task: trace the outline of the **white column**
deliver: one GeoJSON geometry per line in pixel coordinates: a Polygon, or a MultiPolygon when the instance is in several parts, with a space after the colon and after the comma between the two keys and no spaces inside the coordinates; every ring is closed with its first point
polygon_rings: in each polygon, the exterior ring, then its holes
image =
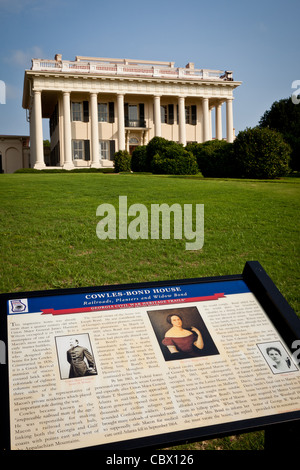
{"type": "Polygon", "coordinates": [[[154,96],[154,118],[155,132],[155,136],[160,137],[161,137],[161,115],[160,100],[160,96],[154,96]]]}
{"type": "Polygon", "coordinates": [[[185,108],[185,99],[184,97],[180,97],[178,98],[179,118],[179,143],[182,143],[185,147],[186,143],[186,127],[185,108]]]}
{"type": "Polygon", "coordinates": [[[218,140],[222,140],[222,112],[221,114],[222,108],[222,103],[218,103],[215,108],[215,117],[216,135],[216,139],[218,140]]]}
{"type": "Polygon", "coordinates": [[[64,160],[63,169],[71,169],[75,167],[72,160],[72,153],[71,130],[71,122],[70,99],[70,92],[63,92],[63,106],[64,140],[64,160]]]}
{"type": "Polygon", "coordinates": [[[209,109],[209,140],[212,140],[212,109],[209,109]]]}
{"type": "Polygon", "coordinates": [[[210,116],[209,109],[209,102],[208,98],[203,98],[203,140],[204,142],[209,140],[210,128],[209,120],[210,116]]]}
{"type": "Polygon", "coordinates": [[[233,142],[233,113],[232,98],[230,98],[226,100],[226,117],[227,135],[227,142],[233,142]]]}
{"type": "Polygon", "coordinates": [[[44,158],[43,141],[42,117],[41,93],[40,91],[34,91],[33,94],[34,126],[34,140],[35,160],[34,169],[41,169],[45,168],[44,158]]]}
{"type": "Polygon", "coordinates": [[[36,162],[36,149],[35,145],[36,141],[35,134],[34,112],[34,106],[33,99],[32,97],[30,113],[29,117],[30,121],[30,167],[33,168],[36,162]]]}
{"type": "Polygon", "coordinates": [[[125,150],[125,133],[124,112],[124,95],[122,94],[118,94],[117,97],[118,120],[118,150],[125,150]]]}
{"type": "Polygon", "coordinates": [[[98,106],[97,93],[91,93],[90,97],[91,119],[91,168],[100,168],[101,166],[100,162],[99,149],[99,143],[98,120],[98,106]]]}

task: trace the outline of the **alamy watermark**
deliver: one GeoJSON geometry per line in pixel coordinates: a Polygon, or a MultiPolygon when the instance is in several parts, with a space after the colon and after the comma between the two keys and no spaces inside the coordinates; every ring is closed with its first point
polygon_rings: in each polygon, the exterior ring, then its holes
{"type": "Polygon", "coordinates": [[[296,105],[300,103],[300,80],[295,80],[294,82],[293,80],[291,87],[292,89],[296,89],[292,94],[291,98],[294,105],[295,103],[296,105]]]}
{"type": "Polygon", "coordinates": [[[4,81],[2,80],[0,80],[0,104],[6,104],[6,86],[4,81]]]}
{"type": "Polygon", "coordinates": [[[5,341],[0,340],[0,364],[6,364],[6,346],[4,342],[5,341]]]}
{"type": "Polygon", "coordinates": [[[99,205],[96,212],[96,215],[103,218],[97,223],[96,233],[99,239],[130,239],[134,240],[141,239],[160,239],[168,240],[172,238],[189,240],[185,243],[185,250],[198,250],[202,248],[204,244],[204,204],[183,204],[175,203],[170,206],[166,203],[160,204],[151,204],[150,212],[144,204],[135,203],[128,207],[127,196],[119,196],[119,202],[118,213],[113,204],[106,203],[99,205]]]}

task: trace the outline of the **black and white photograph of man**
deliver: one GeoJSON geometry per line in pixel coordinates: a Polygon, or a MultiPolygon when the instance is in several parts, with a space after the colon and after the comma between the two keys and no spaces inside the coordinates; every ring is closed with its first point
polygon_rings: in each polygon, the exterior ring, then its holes
{"type": "Polygon", "coordinates": [[[77,335],[71,336],[56,337],[56,342],[60,367],[61,377],[63,379],[70,378],[83,377],[97,374],[95,362],[91,347],[89,336],[88,334],[81,334],[77,335]]]}

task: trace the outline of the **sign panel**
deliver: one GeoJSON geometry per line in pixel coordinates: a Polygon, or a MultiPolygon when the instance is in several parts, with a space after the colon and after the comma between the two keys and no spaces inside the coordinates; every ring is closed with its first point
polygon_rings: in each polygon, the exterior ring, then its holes
{"type": "MultiPolygon", "coordinates": [[[[291,337],[281,333],[271,318],[275,309],[270,316],[244,275],[225,278],[200,279],[122,286],[116,286],[51,292],[3,295],[1,303],[7,330],[7,381],[9,393],[8,425],[9,433],[9,448],[21,450],[77,449],[95,446],[105,449],[114,448],[125,449],[158,444],[249,428],[288,419],[300,419],[300,373],[297,353],[288,342],[291,337]]],[[[294,314],[293,319],[298,328],[298,320],[294,314]]],[[[282,317],[282,312],[275,317],[282,317]]]]}

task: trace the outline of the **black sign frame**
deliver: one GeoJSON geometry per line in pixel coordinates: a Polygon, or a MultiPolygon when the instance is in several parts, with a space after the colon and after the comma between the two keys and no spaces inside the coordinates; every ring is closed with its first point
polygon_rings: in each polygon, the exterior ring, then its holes
{"type": "MultiPolygon", "coordinates": [[[[299,318],[262,267],[258,261],[247,261],[242,274],[201,278],[185,279],[140,283],[67,289],[28,292],[6,293],[0,295],[0,308],[1,312],[0,321],[1,340],[6,346],[8,342],[7,333],[7,303],[9,299],[45,297],[71,295],[79,293],[85,293],[130,289],[149,288],[193,284],[214,283],[222,281],[243,280],[258,301],[276,329],[288,345],[300,339],[300,322],[299,318]]],[[[134,439],[123,440],[122,442],[111,442],[106,445],[92,446],[91,449],[108,450],[121,450],[158,448],[177,444],[183,442],[199,441],[260,430],[272,430],[281,425],[289,426],[294,431],[294,436],[299,434],[300,410],[290,412],[236,421],[172,432],[167,432],[134,439]]],[[[1,377],[1,394],[0,398],[1,410],[1,450],[10,450],[9,378],[8,366],[9,354],[7,354],[5,364],[0,365],[1,377]]]]}

